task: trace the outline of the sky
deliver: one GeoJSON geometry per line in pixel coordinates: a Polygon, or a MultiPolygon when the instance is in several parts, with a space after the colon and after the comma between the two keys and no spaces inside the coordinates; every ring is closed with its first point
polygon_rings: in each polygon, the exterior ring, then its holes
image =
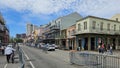
{"type": "Polygon", "coordinates": [[[112,17],[112,16],[116,14],[120,14],[120,0],[0,0],[0,13],[1,13],[3,17],[6,22],[6,24],[8,27],[10,31],[10,36],[14,37],[17,35],[15,34],[26,33],[26,23],[31,23],[39,26],[42,25],[46,24],[53,20],[57,19],[58,17],[67,15],[74,12],[78,12],[80,15],[84,17],[90,15],[104,18],[108,18],[108,19],[112,17]]]}

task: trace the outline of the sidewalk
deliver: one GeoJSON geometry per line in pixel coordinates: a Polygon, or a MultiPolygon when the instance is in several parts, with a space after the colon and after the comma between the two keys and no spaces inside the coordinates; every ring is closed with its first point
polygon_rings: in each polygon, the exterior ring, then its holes
{"type": "MultiPolygon", "coordinates": [[[[17,50],[15,53],[15,58],[14,63],[7,63],[6,58],[7,57],[0,54],[0,68],[22,68],[20,67],[21,65],[21,64],[19,60],[19,56],[17,50]]],[[[25,67],[23,68],[30,68],[30,65],[28,61],[27,62],[25,57],[25,67]]]]}

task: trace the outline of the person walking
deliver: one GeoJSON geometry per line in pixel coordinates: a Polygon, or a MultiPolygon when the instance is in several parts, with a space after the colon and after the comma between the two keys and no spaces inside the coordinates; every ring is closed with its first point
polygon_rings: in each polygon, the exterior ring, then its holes
{"type": "Polygon", "coordinates": [[[101,48],[102,53],[104,53],[105,47],[103,42],[101,48]]]}
{"type": "Polygon", "coordinates": [[[7,62],[10,63],[10,59],[12,59],[12,63],[14,63],[14,54],[13,56],[15,49],[11,47],[13,46],[9,44],[5,49],[5,53],[7,62]]]}
{"type": "Polygon", "coordinates": [[[1,48],[2,52],[2,55],[4,55],[4,46],[2,44],[1,48]]]}
{"type": "Polygon", "coordinates": [[[98,45],[98,50],[100,54],[101,52],[101,47],[102,46],[98,45]]]}
{"type": "Polygon", "coordinates": [[[114,44],[110,45],[110,54],[112,55],[113,54],[112,47],[113,49],[113,45],[114,44]]]}

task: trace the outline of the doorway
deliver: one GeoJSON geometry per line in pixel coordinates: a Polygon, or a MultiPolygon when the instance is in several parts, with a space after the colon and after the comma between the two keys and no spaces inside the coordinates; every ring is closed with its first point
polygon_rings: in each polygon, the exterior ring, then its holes
{"type": "Polygon", "coordinates": [[[91,39],[91,50],[95,50],[95,38],[93,36],[91,39]]]}
{"type": "Polygon", "coordinates": [[[85,38],[84,50],[88,50],[88,38],[85,38]]]}

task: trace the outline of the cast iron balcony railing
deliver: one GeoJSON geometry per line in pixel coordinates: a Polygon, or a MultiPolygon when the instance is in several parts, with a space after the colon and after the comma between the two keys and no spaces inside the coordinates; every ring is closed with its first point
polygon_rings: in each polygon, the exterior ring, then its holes
{"type": "Polygon", "coordinates": [[[108,29],[104,28],[101,30],[100,28],[96,28],[94,29],[91,27],[89,27],[89,28],[85,30],[83,29],[79,30],[81,31],[76,30],[76,34],[91,33],[102,34],[107,34],[116,35],[120,35],[120,30],[108,29]]]}
{"type": "Polygon", "coordinates": [[[59,30],[60,28],[60,26],[53,26],[49,29],[54,30],[59,30]]]}

